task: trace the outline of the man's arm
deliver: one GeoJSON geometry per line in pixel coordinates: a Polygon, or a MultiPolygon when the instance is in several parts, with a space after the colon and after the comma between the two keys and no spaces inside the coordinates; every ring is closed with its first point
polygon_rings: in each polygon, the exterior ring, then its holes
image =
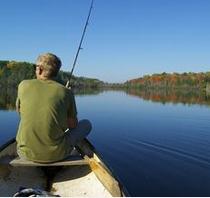
{"type": "Polygon", "coordinates": [[[70,89],[69,91],[69,97],[70,105],[68,111],[68,128],[71,129],[76,128],[76,127],[78,123],[77,115],[77,111],[75,99],[73,92],[70,89]]]}
{"type": "Polygon", "coordinates": [[[16,110],[19,114],[20,112],[20,101],[18,97],[16,100],[16,110]]]}
{"type": "Polygon", "coordinates": [[[20,112],[20,86],[19,84],[18,88],[16,102],[16,110],[19,114],[20,112]]]}
{"type": "Polygon", "coordinates": [[[16,103],[16,110],[19,114],[20,112],[21,100],[20,100],[22,92],[22,88],[25,80],[23,80],[18,86],[17,96],[16,103]]]}

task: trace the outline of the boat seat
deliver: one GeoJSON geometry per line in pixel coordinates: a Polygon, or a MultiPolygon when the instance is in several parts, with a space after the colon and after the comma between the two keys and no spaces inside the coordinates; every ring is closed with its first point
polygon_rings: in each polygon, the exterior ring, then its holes
{"type": "Polygon", "coordinates": [[[73,157],[72,155],[67,158],[61,161],[50,163],[42,163],[30,161],[17,157],[9,162],[10,165],[13,166],[63,166],[80,165],[86,165],[88,164],[87,160],[83,159],[82,157],[78,155],[74,156],[73,157]]]}

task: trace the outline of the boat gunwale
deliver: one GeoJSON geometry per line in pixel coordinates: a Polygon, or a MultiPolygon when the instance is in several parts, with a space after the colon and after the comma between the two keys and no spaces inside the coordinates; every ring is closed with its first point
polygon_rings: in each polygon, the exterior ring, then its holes
{"type": "Polygon", "coordinates": [[[10,145],[16,142],[16,140],[17,139],[13,138],[7,141],[7,142],[0,146],[0,152],[1,152],[5,149],[10,145]]]}
{"type": "MultiPolygon", "coordinates": [[[[130,197],[130,194],[127,189],[123,184],[122,186],[122,183],[119,177],[115,172],[114,174],[113,168],[109,165],[108,164],[101,155],[91,143],[86,137],[83,141],[89,146],[91,151],[95,154],[100,161],[100,166],[101,164],[104,169],[105,167],[105,169],[118,183],[121,194],[121,196],[126,197],[130,197]]],[[[76,149],[79,149],[80,152],[82,152],[82,154],[85,154],[83,150],[78,146],[76,146],[76,149]]]]}

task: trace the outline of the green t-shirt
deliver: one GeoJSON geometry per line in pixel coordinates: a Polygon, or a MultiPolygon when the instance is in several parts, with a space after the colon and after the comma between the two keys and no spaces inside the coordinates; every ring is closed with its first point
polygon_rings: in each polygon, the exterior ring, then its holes
{"type": "Polygon", "coordinates": [[[32,80],[25,80],[20,83],[18,89],[17,105],[19,105],[20,113],[21,118],[17,135],[16,139],[18,152],[25,157],[30,160],[40,162],[49,162],[56,161],[60,160],[64,158],[68,155],[72,148],[69,144],[65,135],[65,131],[68,127],[67,122],[69,118],[76,118],[77,113],[76,108],[74,97],[71,91],[62,85],[52,80],[39,80],[36,79],[32,80]]]}

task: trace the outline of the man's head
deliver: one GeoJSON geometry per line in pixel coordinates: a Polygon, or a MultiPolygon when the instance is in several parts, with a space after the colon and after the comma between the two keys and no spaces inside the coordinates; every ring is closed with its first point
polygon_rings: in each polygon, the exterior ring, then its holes
{"type": "Polygon", "coordinates": [[[58,73],[62,63],[61,64],[61,60],[55,55],[50,53],[45,53],[47,54],[43,54],[38,57],[36,63],[36,74],[37,78],[44,78],[49,79],[57,76],[58,73]]]}

